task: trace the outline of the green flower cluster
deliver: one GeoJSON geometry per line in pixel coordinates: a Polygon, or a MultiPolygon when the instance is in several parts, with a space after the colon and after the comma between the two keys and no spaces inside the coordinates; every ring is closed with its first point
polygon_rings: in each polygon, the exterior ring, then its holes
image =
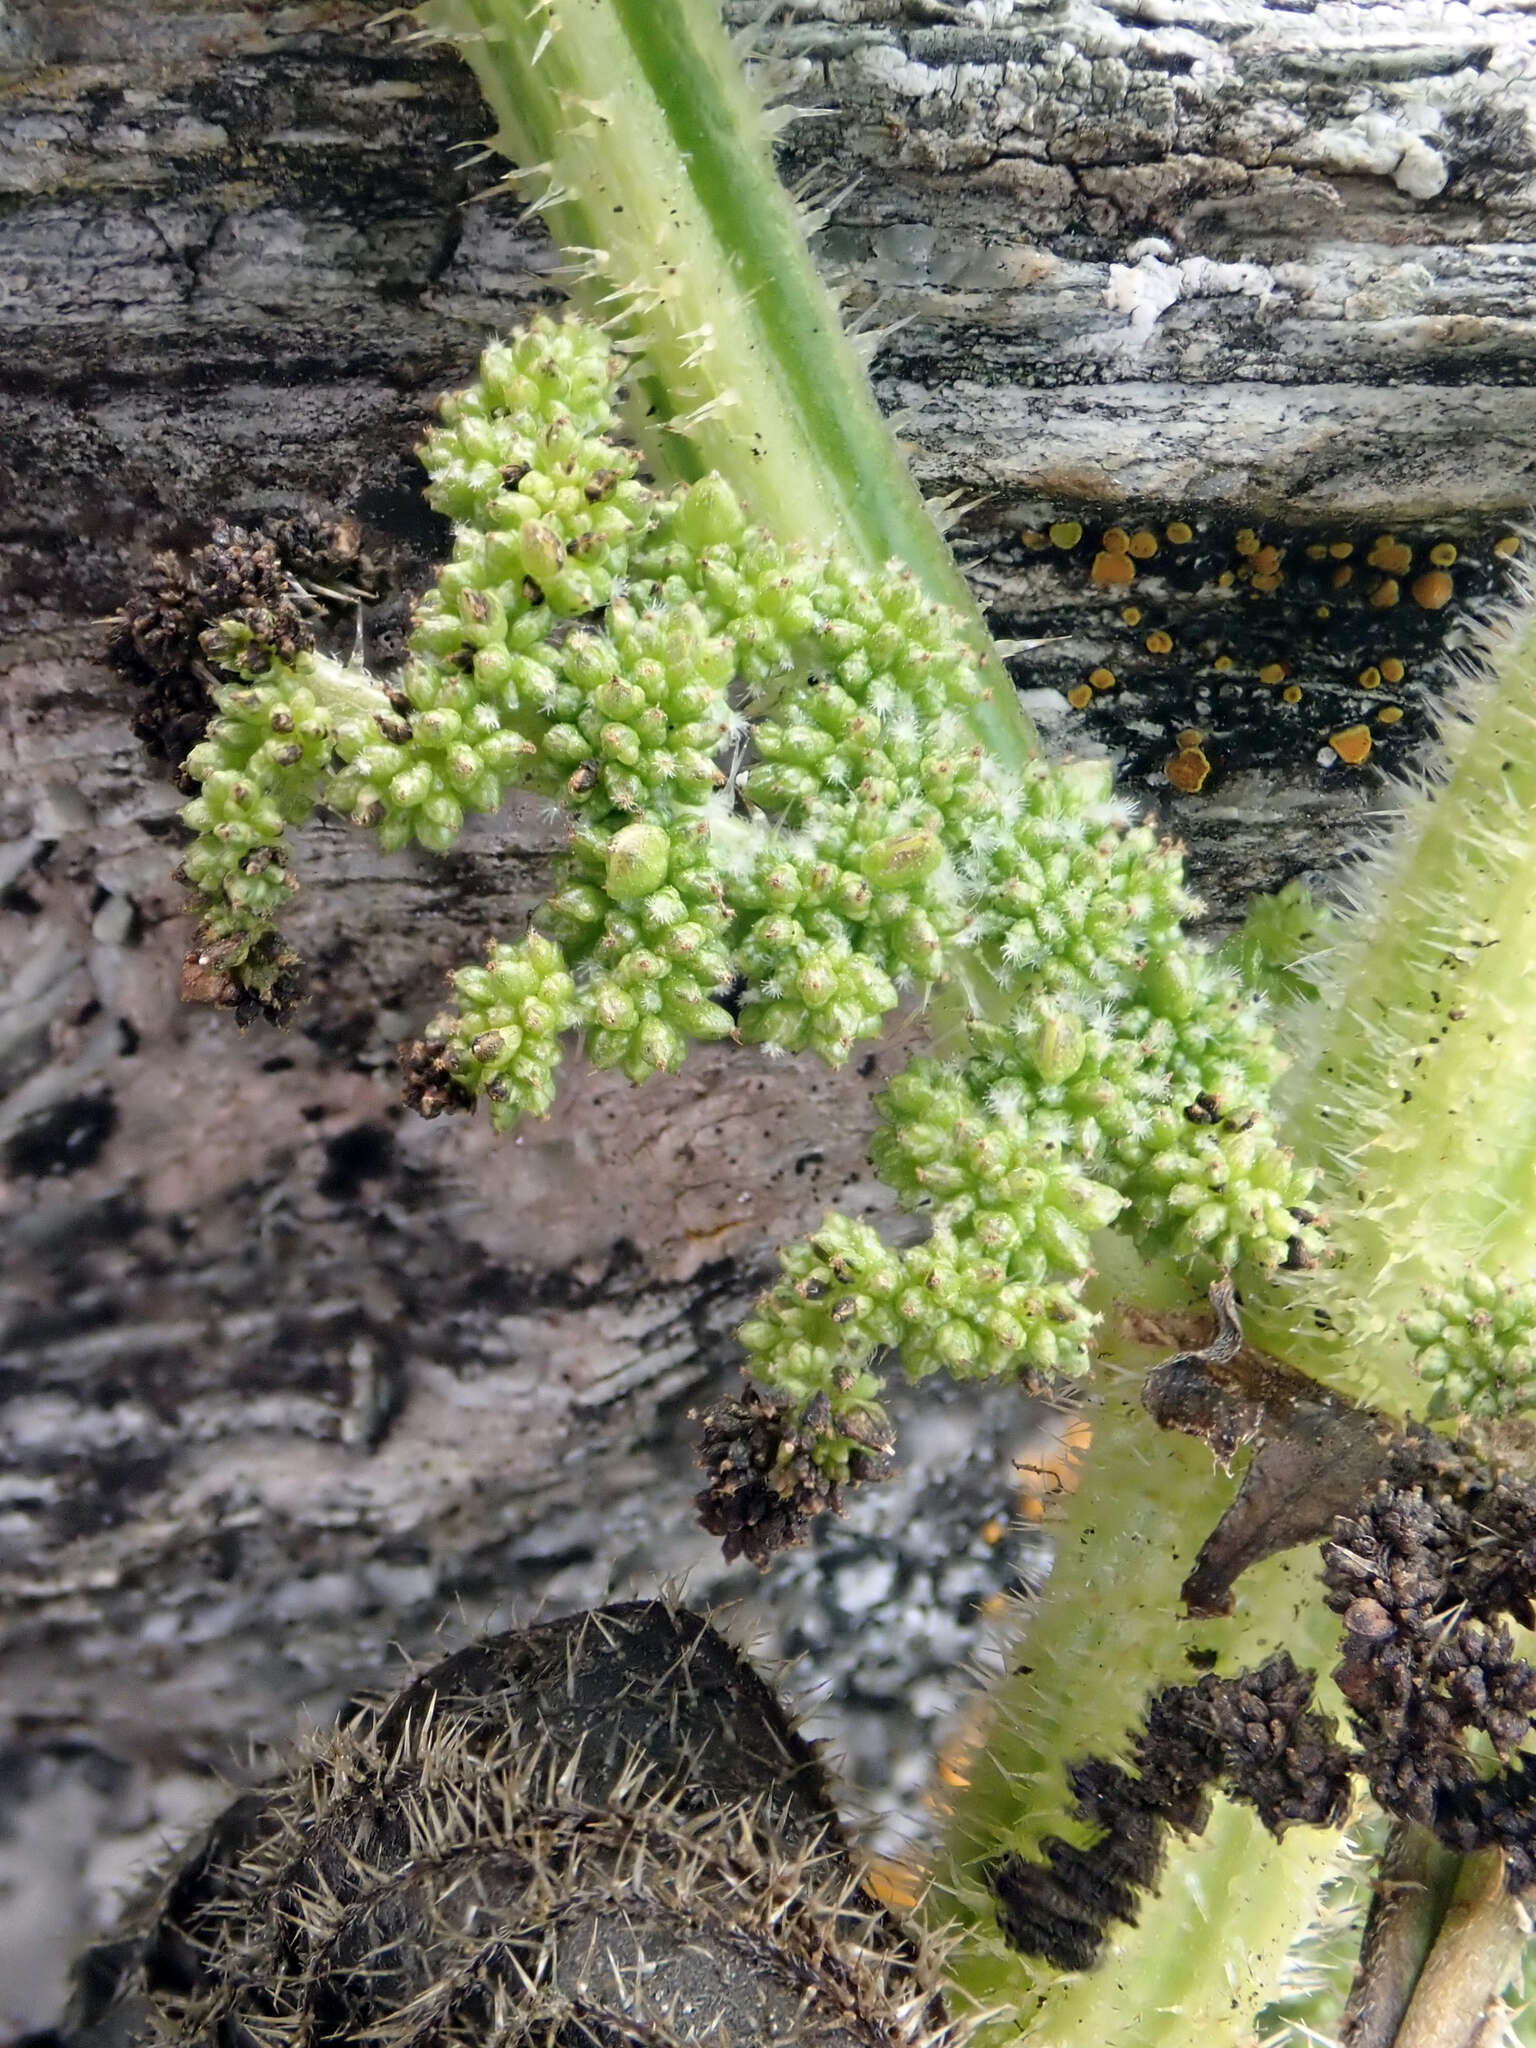
{"type": "Polygon", "coordinates": [[[386,849],[418,842],[439,853],[455,843],[467,813],[496,811],[512,786],[558,793],[568,772],[549,737],[585,698],[578,656],[556,639],[565,621],[598,612],[610,602],[627,571],[630,543],[646,519],[651,495],[635,479],[637,456],[607,437],[619,364],[601,333],[576,322],[535,321],[527,332],[484,351],[475,385],[442,401],[443,425],[431,431],[421,451],[432,503],[456,522],[452,556],[416,609],[394,729],[343,755],[344,767],[325,800],[376,831],[386,849]]]}
{"type": "Polygon", "coordinates": [[[899,1350],[907,1374],[916,1379],[941,1370],[957,1377],[993,1376],[1008,1371],[1082,1373],[1093,1320],[1078,1296],[1089,1269],[1089,1234],[1117,1216],[1122,1197],[1063,1162],[1058,1149],[1037,1144],[1025,1118],[993,1115],[974,1097],[967,1072],[920,1058],[895,1078],[880,1103],[885,1124],[872,1149],[877,1170],[911,1205],[932,1204],[930,1235],[903,1252],[889,1249],[867,1223],[832,1212],[814,1236],[782,1254],[782,1277],[761,1299],[741,1334],[758,1376],[801,1401],[825,1392],[835,1417],[867,1409],[872,1391],[865,1368],[878,1349],[899,1350]]]}
{"type": "Polygon", "coordinates": [[[201,787],[181,815],[197,836],[184,855],[183,867],[210,930],[217,935],[265,930],[296,888],[284,845],[286,828],[304,823],[325,791],[336,749],[344,741],[363,746],[392,715],[388,699],[363,675],[312,651],[301,652],[291,665],[273,661],[261,667],[261,651],[246,643],[234,647],[222,639],[215,642],[226,666],[257,663],[255,677],[224,686],[218,693],[218,712],[185,764],[187,775],[201,787]]]}
{"type": "MultiPolygon", "coordinates": [[[[917,1059],[883,1093],[872,1159],[882,1179],[932,1220],[927,1241],[890,1259],[881,1281],[828,1305],[823,1273],[795,1246],[744,1335],[759,1376],[784,1389],[813,1381],[838,1414],[840,1380],[878,1347],[899,1348],[908,1374],[1082,1373],[1093,1322],[1080,1293],[1091,1272],[1089,1235],[1121,1215],[1142,1246],[1224,1265],[1310,1256],[1319,1239],[1305,1206],[1311,1181],[1279,1143],[1264,1107],[1281,1059],[1259,1008],[1231,974],[1182,938],[1178,919],[1187,906],[1176,854],[1122,821],[1099,772],[1040,768],[1010,795],[1008,838],[992,843],[984,832],[963,865],[978,946],[1023,955],[1007,972],[1021,1005],[1006,1028],[971,1018],[966,1057],[947,1064],[917,1059]]],[[[852,1220],[832,1214],[810,1246],[840,1242],[852,1220]]]]}
{"type": "Polygon", "coordinates": [[[455,522],[452,557],[416,610],[404,672],[388,686],[355,669],[246,642],[221,654],[238,672],[198,753],[187,875],[228,930],[259,932],[292,890],[281,839],[320,801],[376,831],[385,847],[448,848],[471,812],[494,810],[515,787],[556,799],[572,822],[563,871],[528,936],[454,976],[455,1001],[407,1052],[413,1100],[428,1115],[486,1098],[498,1130],[550,1109],[562,1034],[581,1031],[591,1060],[638,1080],[679,1066],[692,1043],[730,1037],[840,1063],[880,1029],[905,988],[949,983],[969,1015],[953,1062],[917,1061],[886,1090],[874,1163],[907,1205],[927,1212],[928,1237],[898,1253],[867,1225],[838,1215],[784,1257],[784,1271],[742,1333],[761,1378],[849,1429],[817,1432],[829,1472],[869,1438],[876,1352],[899,1348],[909,1373],[1080,1372],[1087,1361],[1090,1236],[1123,1212],[1145,1244],[1218,1261],[1272,1263],[1310,1243],[1306,1188],[1263,1114],[1279,1059],[1266,1025],[1234,975],[1188,945],[1180,926],[1190,907],[1176,853],[1130,822],[1100,765],[1012,770],[986,756],[970,723],[986,684],[959,622],[898,565],[871,576],[834,551],[787,546],[749,522],[728,486],[714,475],[663,495],[637,481],[637,457],[611,436],[621,364],[595,329],[543,320],[485,353],[472,389],[447,400],[423,450],[431,501],[455,522]]]}
{"type": "Polygon", "coordinates": [[[1405,1332],[1414,1350],[1416,1369],[1434,1390],[1428,1410],[1429,1417],[1462,1416],[1495,1419],[1536,1408],[1536,1287],[1470,1268],[1456,1284],[1427,1289],[1423,1308],[1404,1318],[1405,1332]]]}
{"type": "Polygon", "coordinates": [[[375,830],[387,850],[416,842],[441,853],[456,841],[467,813],[497,809],[511,786],[554,787],[538,743],[558,710],[563,666],[552,639],[561,621],[605,605],[626,570],[629,539],[644,520],[651,494],[635,481],[636,455],[606,437],[620,365],[600,332],[577,322],[538,320],[514,341],[486,349],[475,386],[442,402],[443,425],[430,433],[422,451],[432,502],[456,520],[452,557],[416,610],[407,664],[397,686],[386,689],[365,673],[305,652],[290,661],[226,624],[203,636],[204,653],[239,679],[216,692],[218,714],[186,768],[202,789],[183,816],[198,836],[185,866],[211,931],[257,933],[295,886],[277,850],[285,826],[300,824],[320,801],[375,830]]]}
{"type": "Polygon", "coordinates": [[[580,1021],[575,985],[558,947],[534,932],[518,944],[490,943],[485,966],[460,968],[452,977],[458,1001],[451,1035],[431,1044],[431,1058],[444,1078],[471,1101],[482,1095],[487,1099],[494,1129],[509,1130],[527,1112],[545,1116],[554,1103],[556,1070],[562,1055],[562,1037],[580,1021]]]}

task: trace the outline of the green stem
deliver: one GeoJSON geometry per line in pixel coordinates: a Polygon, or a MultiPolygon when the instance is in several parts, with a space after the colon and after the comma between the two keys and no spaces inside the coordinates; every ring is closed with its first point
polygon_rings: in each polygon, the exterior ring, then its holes
{"type": "Polygon", "coordinates": [[[1358,1965],[1338,2030],[1340,2048],[1393,2048],[1419,1979],[1441,1929],[1458,1872],[1460,1860],[1440,1846],[1431,1832],[1416,1822],[1399,1822],[1393,1826],[1374,1881],[1373,1895],[1361,1941],[1358,1965]]]}
{"type": "Polygon", "coordinates": [[[1398,1317],[1416,1306],[1424,1285],[1473,1261],[1529,1278],[1536,1254],[1531,1195],[1536,1186],[1536,630],[1528,619],[1510,627],[1493,651],[1497,677],[1467,724],[1451,734],[1446,781],[1433,798],[1416,799],[1390,852],[1366,878],[1371,900],[1318,1008],[1315,1047],[1287,1078],[1288,1136],[1301,1152],[1325,1161],[1336,1258],[1306,1291],[1307,1316],[1287,1347],[1297,1362],[1332,1371],[1351,1391],[1401,1407],[1418,1398],[1398,1317]],[[1333,1330],[1319,1334],[1312,1310],[1325,1305],[1333,1330]]]}
{"type": "Polygon", "coordinates": [[[1490,2010],[1518,1970],[1528,1931],[1527,1914],[1504,1890],[1502,1857],[1496,1849],[1465,1858],[1453,1898],[1392,2048],[1476,2048],[1500,2034],[1485,2031],[1490,2010]]]}
{"type": "Polygon", "coordinates": [[[586,257],[574,290],[587,310],[644,340],[642,381],[652,414],[664,427],[656,454],[683,479],[716,469],[781,541],[838,542],[870,569],[899,557],[934,597],[962,612],[991,672],[993,699],[976,718],[980,737],[1004,760],[1021,761],[1033,753],[1033,734],[988,636],[979,609],[923,502],[810,257],[793,204],[777,181],[766,130],[711,0],[430,0],[423,17],[458,41],[499,124],[494,145],[544,186],[543,209],[564,249],[586,257]]]}

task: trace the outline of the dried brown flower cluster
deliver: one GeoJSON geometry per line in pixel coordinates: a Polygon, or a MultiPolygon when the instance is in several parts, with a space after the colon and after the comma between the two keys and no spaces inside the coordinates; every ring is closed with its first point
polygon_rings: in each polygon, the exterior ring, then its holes
{"type": "Polygon", "coordinates": [[[767,1393],[748,1380],[741,1398],[727,1398],[705,1412],[696,1460],[710,1479],[695,1499],[705,1531],[723,1538],[725,1560],[744,1555],[763,1570],[775,1553],[804,1543],[818,1514],[844,1512],[844,1487],[818,1464],[815,1452],[822,1441],[850,1435],[852,1427],[862,1425],[870,1441],[848,1458],[850,1482],[876,1482],[892,1476],[894,1432],[883,1418],[847,1418],[835,1423],[829,1398],[821,1393],[798,1412],[788,1395],[767,1393]]]}
{"type": "Polygon", "coordinates": [[[1536,1710],[1536,1670],[1515,1652],[1508,1621],[1531,1627],[1536,1586],[1536,1486],[1495,1472],[1464,1445],[1415,1429],[1394,1449],[1388,1471],[1353,1516],[1341,1518],[1324,1552],[1327,1602],[1343,1619],[1344,1655],[1335,1673],[1360,1743],[1359,1763],[1379,1804],[1398,1818],[1419,1822],[1459,1853],[1497,1845],[1505,1854],[1507,1888],[1518,1894],[1536,1885],[1536,1773],[1529,1758],[1509,1759],[1529,1733],[1536,1710]],[[1484,1734],[1501,1762],[1492,1772],[1469,1750],[1468,1737],[1484,1734]]]}
{"type": "Polygon", "coordinates": [[[1340,1819],[1347,1799],[1351,1760],[1334,1738],[1331,1722],[1310,1708],[1314,1681],[1282,1651],[1256,1670],[1225,1679],[1210,1673],[1192,1685],[1166,1687],[1154,1695],[1130,1749],[1134,1773],[1100,1757],[1068,1768],[1075,1818],[1100,1831],[1100,1838],[1085,1849],[1053,1836],[1042,1842],[1043,1863],[1013,1853],[996,1861],[986,1874],[1009,1944],[1063,1969],[1082,1970],[1095,1965],[1112,1921],[1135,1922],[1142,1895],[1156,1887],[1172,1831],[1198,1836],[1207,1824],[1213,1787],[1256,1809],[1265,1826],[1278,1837],[1291,1824],[1332,1825],[1340,1819]]]}
{"type": "MultiPolygon", "coordinates": [[[[214,709],[212,690],[221,679],[210,664],[202,638],[219,621],[237,618],[256,641],[289,660],[315,643],[301,592],[286,568],[277,539],[219,520],[208,543],[184,559],[170,552],[156,556],[145,584],[134,592],[108,625],[108,648],[116,665],[140,686],[132,728],[152,756],[167,761],[177,772],[203,734],[214,709]]],[[[297,535],[309,558],[320,535],[297,535]]]]}

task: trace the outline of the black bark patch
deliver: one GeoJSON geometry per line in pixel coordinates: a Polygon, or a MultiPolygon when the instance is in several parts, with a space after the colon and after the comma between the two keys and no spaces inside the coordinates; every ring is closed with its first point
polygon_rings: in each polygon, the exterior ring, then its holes
{"type": "Polygon", "coordinates": [[[170,1468],[170,1459],[162,1454],[97,1460],[90,1468],[71,1473],[68,1490],[49,1515],[49,1528],[55,1540],[63,1543],[96,1536],[117,1527],[138,1512],[144,1498],[162,1485],[170,1468]]]}
{"type": "Polygon", "coordinates": [[[338,1202],[350,1202],[357,1199],[365,1182],[389,1177],[395,1164],[395,1140],[388,1128],[376,1123],[364,1123],[347,1129],[327,1141],[325,1146],[326,1164],[318,1183],[318,1193],[327,1199],[338,1202]]]}
{"type": "Polygon", "coordinates": [[[4,1156],[8,1174],[35,1179],[71,1175],[95,1163],[118,1126],[119,1114],[114,1098],[108,1093],[68,1097],[26,1118],[6,1142],[4,1156]]]}

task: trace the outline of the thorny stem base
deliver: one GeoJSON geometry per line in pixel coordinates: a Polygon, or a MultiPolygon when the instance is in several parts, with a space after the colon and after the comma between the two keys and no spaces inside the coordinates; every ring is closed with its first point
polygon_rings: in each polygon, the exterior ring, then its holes
{"type": "MultiPolygon", "coordinates": [[[[1083,1476],[1058,1525],[1052,1578],[1009,1660],[1013,1674],[995,1694],[985,1749],[971,1764],[969,1788],[960,1792],[938,1894],[986,1927],[991,1911],[976,1887],[975,1865],[1008,1848],[1033,1854],[1046,1833],[1084,1841],[1084,1830],[1064,1818],[1065,1763],[1091,1754],[1122,1755],[1131,1723],[1150,1690],[1194,1677],[1189,1651],[1219,1647],[1223,1669],[1248,1668],[1285,1646],[1300,1664],[1327,1664],[1336,1624],[1313,1595],[1310,1553],[1274,1559],[1243,1580],[1243,1615],[1235,1622],[1180,1623],[1179,1588],[1201,1536],[1218,1518],[1232,1491],[1201,1444],[1153,1433],[1140,1403],[1140,1376],[1153,1355],[1125,1347],[1119,1365],[1099,1367],[1093,1441],[1083,1476]]],[[[1008,2010],[989,2035],[998,2042],[1025,2036],[1062,2048],[1202,2048],[1246,2036],[1286,1954],[1314,1911],[1317,1890],[1337,1854],[1332,1836],[1297,1828],[1277,1847],[1249,1811],[1221,1802],[1200,1841],[1173,1845],[1161,1884],[1135,1928],[1118,1926],[1098,1968],[1067,1977],[1010,1953],[980,1931],[951,1964],[957,1983],[983,2007],[1008,2010]]]]}

